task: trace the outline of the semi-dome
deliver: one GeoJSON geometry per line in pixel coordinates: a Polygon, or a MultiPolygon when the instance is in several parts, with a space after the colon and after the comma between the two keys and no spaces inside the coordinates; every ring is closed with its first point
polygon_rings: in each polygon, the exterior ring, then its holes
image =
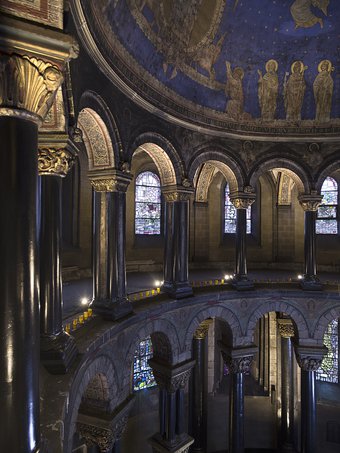
{"type": "Polygon", "coordinates": [[[126,92],[134,92],[135,101],[152,111],[175,121],[226,132],[265,134],[272,132],[286,134],[338,134],[340,129],[340,44],[340,8],[335,0],[127,0],[100,0],[91,2],[79,0],[78,11],[82,9],[87,22],[83,26],[87,46],[104,72],[126,92]]]}

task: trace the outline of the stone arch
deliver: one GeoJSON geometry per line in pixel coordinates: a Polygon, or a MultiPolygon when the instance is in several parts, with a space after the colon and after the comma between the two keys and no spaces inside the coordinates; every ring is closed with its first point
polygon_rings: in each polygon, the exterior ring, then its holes
{"type": "Polygon", "coordinates": [[[64,418],[64,453],[71,453],[73,438],[76,428],[76,423],[80,406],[84,400],[85,396],[98,395],[97,402],[100,401],[101,396],[104,403],[102,409],[108,412],[112,412],[116,405],[118,399],[116,371],[111,358],[106,355],[100,355],[93,359],[90,358],[80,366],[75,375],[69,391],[69,398],[65,401],[64,418]]]}
{"type": "Polygon", "coordinates": [[[310,193],[311,188],[310,181],[311,179],[304,169],[297,163],[290,159],[284,158],[277,156],[278,157],[273,157],[267,160],[263,159],[257,162],[256,166],[251,170],[249,177],[249,184],[253,187],[255,187],[256,183],[261,175],[264,175],[268,171],[276,169],[285,173],[293,180],[296,185],[299,194],[310,193]]]}
{"type": "Polygon", "coordinates": [[[221,320],[227,324],[231,330],[233,343],[237,342],[237,338],[241,336],[241,328],[239,320],[233,312],[227,308],[221,305],[214,305],[214,306],[207,308],[202,309],[196,312],[189,322],[185,335],[184,339],[183,350],[187,351],[191,351],[192,345],[192,341],[194,333],[201,323],[205,320],[209,318],[217,318],[221,320]]]}
{"type": "Polygon", "coordinates": [[[338,171],[336,180],[339,184],[340,175],[339,174],[340,162],[339,160],[328,164],[321,169],[317,176],[315,188],[316,189],[318,193],[320,193],[324,180],[329,176],[330,176],[338,171]]]}
{"type": "Polygon", "coordinates": [[[198,184],[200,176],[199,171],[202,166],[207,163],[215,166],[224,175],[230,186],[230,191],[233,192],[243,190],[244,186],[244,179],[241,168],[225,151],[217,148],[212,149],[207,149],[202,151],[191,160],[188,167],[188,179],[192,181],[196,180],[196,188],[198,184]]]}
{"type": "Polygon", "coordinates": [[[160,357],[162,361],[171,364],[176,363],[179,355],[180,348],[180,344],[176,327],[168,320],[162,319],[156,319],[156,320],[148,322],[140,328],[135,334],[128,348],[125,361],[123,380],[123,388],[127,388],[130,384],[131,380],[131,371],[135,352],[140,342],[149,336],[151,336],[154,350],[154,355],[160,357]]]}
{"type": "Polygon", "coordinates": [[[260,305],[252,312],[249,315],[246,327],[245,334],[245,339],[250,343],[253,341],[256,325],[259,319],[264,315],[270,312],[282,312],[290,316],[296,327],[298,336],[300,341],[306,339],[310,337],[309,327],[305,318],[304,314],[298,309],[287,301],[276,298],[264,302],[260,305]]]}
{"type": "Polygon", "coordinates": [[[165,138],[159,134],[155,133],[143,133],[134,140],[128,151],[128,159],[130,163],[135,153],[143,151],[147,153],[155,163],[160,177],[162,186],[177,185],[181,184],[184,176],[183,167],[180,157],[173,145],[165,138]]]}
{"type": "Polygon", "coordinates": [[[313,338],[321,345],[323,344],[323,337],[327,327],[329,323],[335,319],[340,318],[340,303],[337,304],[337,305],[324,311],[318,319],[314,330],[313,338]]]}

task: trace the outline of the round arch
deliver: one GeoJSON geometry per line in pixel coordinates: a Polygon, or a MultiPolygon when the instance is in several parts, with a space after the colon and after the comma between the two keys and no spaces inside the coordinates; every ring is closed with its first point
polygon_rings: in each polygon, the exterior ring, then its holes
{"type": "Polygon", "coordinates": [[[314,330],[314,334],[313,336],[316,341],[320,344],[323,344],[323,337],[327,327],[329,323],[335,319],[336,319],[340,318],[340,303],[338,303],[338,304],[324,311],[318,319],[314,330]]]}
{"type": "Polygon", "coordinates": [[[339,184],[340,176],[340,171],[339,173],[340,164],[340,160],[336,161],[334,161],[330,163],[329,163],[321,169],[317,176],[315,189],[316,189],[319,194],[320,194],[323,183],[328,176],[333,176],[331,175],[337,174],[337,178],[336,179],[339,184]]]}

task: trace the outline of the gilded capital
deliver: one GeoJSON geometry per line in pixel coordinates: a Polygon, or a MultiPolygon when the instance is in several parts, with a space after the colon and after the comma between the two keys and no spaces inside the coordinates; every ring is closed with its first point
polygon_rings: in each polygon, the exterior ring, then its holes
{"type": "Polygon", "coordinates": [[[89,178],[92,186],[96,192],[126,192],[127,189],[132,179],[132,175],[115,169],[105,169],[103,170],[91,170],[89,173],[89,178]]]}
{"type": "Polygon", "coordinates": [[[249,190],[245,190],[244,192],[235,192],[230,194],[230,200],[236,209],[248,209],[255,201],[256,197],[255,193],[254,193],[249,190]]]}
{"type": "Polygon", "coordinates": [[[63,80],[63,75],[58,67],[48,62],[35,58],[24,55],[11,54],[7,54],[0,51],[0,116],[15,116],[30,120],[35,122],[41,124],[52,105],[57,91],[63,80]]]}
{"type": "Polygon", "coordinates": [[[298,197],[299,202],[302,207],[304,211],[309,211],[316,212],[322,202],[323,196],[315,193],[310,193],[312,194],[303,194],[298,197]]]}
{"type": "Polygon", "coordinates": [[[43,148],[45,147],[39,149],[38,156],[38,171],[40,176],[47,175],[57,176],[61,177],[65,177],[69,171],[72,167],[75,161],[75,156],[69,151],[66,148],[50,147],[43,148]]]}
{"type": "Polygon", "coordinates": [[[163,187],[162,192],[163,195],[166,202],[189,201],[194,191],[192,188],[186,185],[181,186],[175,185],[170,185],[172,186],[167,186],[163,187]]]}
{"type": "Polygon", "coordinates": [[[281,318],[277,320],[278,328],[280,335],[284,338],[290,338],[294,337],[294,328],[293,324],[291,320],[286,318],[281,318]]]}
{"type": "Polygon", "coordinates": [[[206,319],[208,320],[203,321],[195,331],[194,334],[194,339],[202,340],[203,339],[207,336],[209,329],[210,325],[212,324],[212,320],[210,319],[206,319]]]}

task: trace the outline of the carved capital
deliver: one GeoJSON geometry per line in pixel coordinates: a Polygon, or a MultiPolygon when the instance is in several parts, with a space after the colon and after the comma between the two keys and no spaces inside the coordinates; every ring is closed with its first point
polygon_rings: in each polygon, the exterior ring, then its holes
{"type": "Polygon", "coordinates": [[[236,209],[247,209],[255,202],[256,196],[251,190],[246,190],[243,192],[235,192],[230,194],[230,200],[236,209]]]}
{"type": "Polygon", "coordinates": [[[299,202],[302,207],[304,211],[313,211],[313,212],[317,211],[319,207],[322,202],[323,196],[319,195],[315,192],[316,193],[306,194],[301,194],[298,198],[299,202]]]}
{"type": "Polygon", "coordinates": [[[0,116],[18,116],[35,122],[41,124],[52,105],[57,91],[63,80],[63,76],[59,68],[49,63],[36,58],[14,54],[9,55],[0,51],[0,116]]]}
{"type": "Polygon", "coordinates": [[[87,446],[90,447],[97,445],[101,453],[109,453],[111,452],[115,442],[115,439],[113,435],[113,432],[109,429],[80,422],[77,422],[77,429],[80,435],[85,441],[87,446]]]}
{"type": "Polygon", "coordinates": [[[252,362],[255,355],[257,351],[257,347],[255,346],[244,347],[231,350],[221,343],[220,342],[221,351],[224,362],[229,366],[231,373],[238,373],[249,374],[251,367],[252,362]]]}
{"type": "Polygon", "coordinates": [[[47,175],[57,176],[61,177],[65,177],[75,162],[75,158],[74,154],[69,151],[64,147],[62,148],[54,147],[44,148],[39,148],[38,157],[38,171],[40,176],[47,175]]]}
{"type": "Polygon", "coordinates": [[[250,373],[251,365],[253,360],[253,356],[247,356],[243,357],[231,358],[230,364],[230,368],[231,372],[236,374],[237,373],[248,374],[250,373]]]}
{"type": "Polygon", "coordinates": [[[301,369],[309,372],[316,371],[320,368],[322,361],[324,357],[327,353],[327,349],[325,346],[321,347],[311,347],[297,346],[295,349],[297,361],[301,369]]]}
{"type": "Polygon", "coordinates": [[[294,337],[294,328],[293,324],[291,320],[286,318],[282,318],[277,320],[278,327],[280,335],[284,338],[290,338],[294,337]]]}
{"type": "Polygon", "coordinates": [[[193,193],[193,189],[189,187],[185,186],[168,186],[163,188],[162,192],[165,200],[167,202],[186,201],[190,200],[191,197],[193,193]]]}
{"type": "Polygon", "coordinates": [[[89,176],[90,180],[92,186],[96,192],[126,192],[127,189],[132,179],[132,175],[122,172],[118,170],[110,169],[111,170],[93,171],[89,172],[89,176]]]}
{"type": "Polygon", "coordinates": [[[208,320],[203,321],[195,331],[194,334],[194,339],[196,339],[201,340],[205,338],[208,333],[210,325],[211,325],[213,321],[210,319],[206,319],[208,320]]]}
{"type": "Polygon", "coordinates": [[[191,370],[195,363],[195,361],[189,361],[179,365],[175,366],[168,366],[161,363],[154,359],[150,359],[149,364],[152,368],[155,379],[159,388],[163,389],[170,393],[174,393],[180,388],[184,388],[188,381],[191,374],[191,370]]]}

